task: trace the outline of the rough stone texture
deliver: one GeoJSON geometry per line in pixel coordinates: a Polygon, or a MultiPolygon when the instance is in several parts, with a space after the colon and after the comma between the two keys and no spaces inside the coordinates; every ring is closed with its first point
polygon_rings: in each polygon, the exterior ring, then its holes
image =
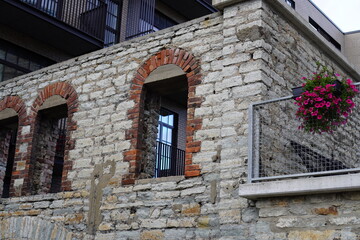
{"type": "Polygon", "coordinates": [[[50,119],[46,119],[46,117],[40,117],[38,120],[38,124],[35,139],[34,149],[32,159],[33,165],[33,172],[31,184],[31,194],[39,194],[48,193],[50,189],[55,158],[56,144],[58,136],[59,136],[57,122],[50,119]]]}
{"type": "Polygon", "coordinates": [[[150,178],[154,177],[155,162],[156,156],[155,148],[158,131],[157,129],[160,111],[161,101],[161,97],[157,94],[153,93],[147,90],[145,96],[143,123],[144,132],[142,141],[144,145],[144,151],[142,157],[143,161],[141,169],[140,178],[150,178]]]}
{"type": "Polygon", "coordinates": [[[300,84],[300,76],[308,75],[315,70],[314,62],[319,59],[342,74],[346,74],[339,65],[283,17],[261,0],[251,0],[225,8],[223,13],[212,15],[126,42],[31,73],[0,84],[0,109],[13,108],[19,115],[19,138],[16,149],[16,166],[13,172],[11,198],[0,200],[0,236],[4,239],[209,239],[278,239],[358,239],[360,232],[358,213],[360,196],[358,192],[275,198],[265,198],[254,202],[238,196],[238,186],[246,182],[248,154],[248,106],[252,102],[291,94],[290,88],[300,84]],[[159,179],[147,179],[137,180],[142,153],[138,146],[138,127],[143,123],[140,114],[144,80],[150,72],[162,65],[168,64],[170,60],[185,72],[188,82],[188,106],[186,132],[187,136],[185,176],[159,179]],[[37,112],[46,99],[57,94],[66,100],[68,108],[68,123],[62,188],[65,192],[28,196],[30,153],[33,147],[34,126],[37,112]]]}

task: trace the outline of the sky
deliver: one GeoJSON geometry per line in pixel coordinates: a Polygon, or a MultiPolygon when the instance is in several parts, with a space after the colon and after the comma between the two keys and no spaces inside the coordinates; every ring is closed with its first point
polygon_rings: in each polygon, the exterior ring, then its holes
{"type": "Polygon", "coordinates": [[[311,0],[321,11],[327,15],[329,19],[331,19],[333,23],[339,27],[343,32],[347,32],[351,31],[360,30],[360,0],[311,0]]]}

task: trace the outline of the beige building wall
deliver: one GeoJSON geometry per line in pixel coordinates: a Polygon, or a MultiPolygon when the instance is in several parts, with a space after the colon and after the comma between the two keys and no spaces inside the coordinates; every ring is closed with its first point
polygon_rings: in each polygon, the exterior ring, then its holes
{"type": "Polygon", "coordinates": [[[344,53],[348,60],[354,65],[358,72],[359,70],[360,72],[360,31],[355,31],[353,32],[345,33],[345,44],[344,53]]]}
{"type": "Polygon", "coordinates": [[[333,38],[341,45],[341,52],[344,53],[344,48],[345,43],[344,39],[344,35],[342,31],[324,14],[310,1],[306,0],[298,0],[296,1],[295,2],[295,11],[299,13],[308,23],[309,21],[309,17],[310,17],[323,29],[333,38]]]}

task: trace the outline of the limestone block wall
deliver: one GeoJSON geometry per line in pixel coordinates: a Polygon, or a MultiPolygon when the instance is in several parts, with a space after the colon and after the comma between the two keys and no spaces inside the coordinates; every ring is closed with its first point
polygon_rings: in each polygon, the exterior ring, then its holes
{"type": "Polygon", "coordinates": [[[0,200],[0,229],[11,227],[12,231],[1,231],[0,237],[7,240],[17,236],[27,238],[20,224],[28,222],[30,236],[40,236],[42,222],[48,222],[44,236],[52,236],[56,239],[70,238],[75,239],[268,239],[305,239],[308,235],[320,239],[349,239],[359,233],[356,217],[358,193],[328,194],[309,196],[265,199],[253,201],[239,197],[238,186],[246,183],[248,159],[248,107],[251,102],[288,95],[291,87],[300,83],[299,75],[311,73],[314,69],[313,61],[320,59],[343,74],[347,73],[338,62],[331,58],[292,24],[288,23],[267,1],[249,0],[225,8],[223,12],[214,14],[64,62],[14,79],[0,84],[0,110],[9,107],[16,108],[19,114],[19,139],[12,183],[12,197],[0,200]],[[186,134],[186,159],[185,176],[150,179],[137,179],[142,148],[137,144],[140,138],[138,128],[143,124],[140,112],[143,102],[142,87],[147,76],[156,68],[171,63],[179,67],[185,73],[188,83],[188,104],[186,134]],[[59,94],[68,104],[67,145],[65,153],[62,193],[30,195],[26,187],[31,178],[27,171],[29,167],[29,153],[33,147],[30,140],[34,137],[34,120],[41,105],[50,97],[59,94]],[[17,106],[8,99],[16,99],[17,106]]]}
{"type": "Polygon", "coordinates": [[[33,173],[32,180],[30,185],[31,189],[31,195],[49,193],[51,185],[53,169],[54,165],[56,149],[56,145],[59,134],[58,130],[57,121],[39,117],[38,124],[35,138],[33,155],[31,159],[33,170],[32,168],[33,173]]]}
{"type": "MultiPolygon", "coordinates": [[[[261,132],[263,140],[260,145],[262,153],[261,159],[263,166],[263,174],[268,176],[301,173],[305,173],[309,171],[296,152],[295,147],[292,146],[292,142],[308,148],[327,159],[332,159],[342,162],[337,164],[326,164],[318,158],[318,162],[311,163],[313,169],[332,170],[343,167],[350,168],[354,168],[358,165],[352,161],[356,158],[357,144],[355,140],[359,137],[357,118],[358,110],[354,111],[352,118],[350,118],[349,123],[333,134],[313,135],[297,129],[301,123],[294,118],[297,107],[292,100],[287,100],[262,106],[259,112],[262,123],[261,132]]],[[[309,45],[304,36],[298,33],[286,19],[282,18],[272,9],[267,5],[263,5],[264,11],[260,12],[263,20],[262,26],[256,31],[263,32],[264,36],[263,40],[267,46],[259,56],[264,62],[263,72],[265,81],[268,83],[269,90],[265,99],[271,99],[291,95],[291,88],[299,86],[303,83],[302,76],[309,77],[317,70],[316,63],[318,61],[345,77],[346,75],[327,55],[314,45],[309,45]]],[[[301,151],[306,152],[305,148],[301,151]]]]}

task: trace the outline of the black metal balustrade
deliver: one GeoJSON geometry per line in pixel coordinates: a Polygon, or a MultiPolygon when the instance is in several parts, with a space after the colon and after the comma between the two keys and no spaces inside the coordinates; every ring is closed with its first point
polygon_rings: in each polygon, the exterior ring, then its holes
{"type": "Polygon", "coordinates": [[[106,17],[108,13],[108,11],[112,11],[112,9],[108,9],[108,5],[106,1],[111,2],[110,8],[113,8],[114,2],[111,0],[42,0],[13,0],[24,3],[41,11],[55,18],[92,36],[93,37],[103,41],[105,36],[106,17]]]}
{"type": "Polygon", "coordinates": [[[161,142],[157,142],[156,149],[156,160],[155,173],[155,177],[160,177],[175,176],[184,175],[185,163],[185,151],[177,148],[173,146],[165,144],[161,142]]]}

